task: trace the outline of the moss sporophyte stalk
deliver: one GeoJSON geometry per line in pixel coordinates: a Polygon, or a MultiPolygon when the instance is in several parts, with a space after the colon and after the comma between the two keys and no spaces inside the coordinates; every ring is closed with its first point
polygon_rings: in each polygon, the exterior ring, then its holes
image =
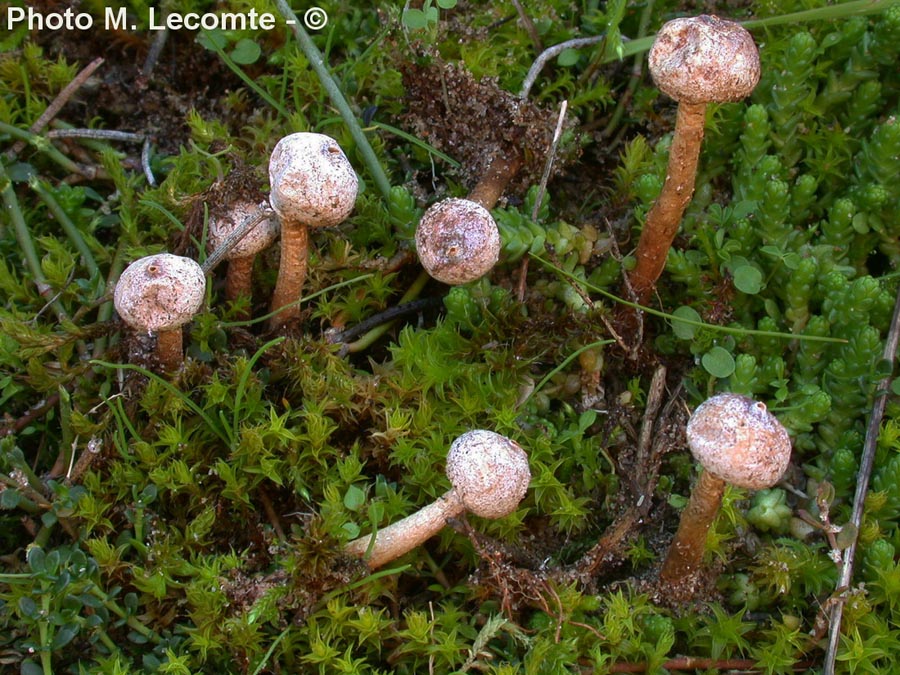
{"type": "Polygon", "coordinates": [[[284,2],[154,3],[127,0],[113,9],[89,1],[71,9],[22,5],[0,43],[0,667],[23,675],[156,673],[457,673],[628,672],[893,673],[900,648],[900,431],[894,313],[900,276],[900,4],[893,0],[706,3],[699,18],[676,2],[536,3],[335,3],[317,31],[284,2]],[[705,103],[680,89],[723,76],[746,87],[724,101],[705,103]],[[710,76],[701,47],[726,32],[725,70],[710,76]],[[135,280],[159,316],[142,320],[139,297],[119,298],[135,280]],[[230,21],[277,11],[275,27],[230,21]],[[231,251],[255,256],[253,262],[220,264],[231,251]],[[661,211],[672,219],[662,238],[653,232],[661,211]],[[438,214],[438,236],[416,233],[438,214]],[[462,203],[463,225],[444,216],[462,203]],[[695,124],[685,150],[684,118],[695,124]],[[255,254],[243,246],[264,234],[255,254]],[[462,261],[463,275],[441,275],[462,261]]]}

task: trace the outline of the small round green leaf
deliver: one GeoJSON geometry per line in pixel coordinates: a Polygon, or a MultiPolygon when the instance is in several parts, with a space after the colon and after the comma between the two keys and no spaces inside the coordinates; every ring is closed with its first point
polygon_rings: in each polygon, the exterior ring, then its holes
{"type": "Polygon", "coordinates": [[[261,54],[261,49],[257,43],[252,40],[244,38],[238,41],[231,53],[231,57],[234,62],[241,65],[247,65],[255,63],[259,58],[261,54]]]}
{"type": "Polygon", "coordinates": [[[675,336],[683,340],[690,340],[694,338],[699,327],[687,321],[698,323],[703,321],[700,316],[692,307],[686,306],[681,306],[672,313],[673,318],[670,322],[675,336]]]}
{"type": "Polygon", "coordinates": [[[348,510],[355,511],[359,510],[365,502],[366,496],[364,491],[356,485],[351,485],[348,488],[344,496],[343,501],[344,505],[348,510]]]}
{"type": "Polygon", "coordinates": [[[30,619],[36,619],[40,613],[36,603],[29,597],[23,597],[25,596],[19,598],[18,605],[18,611],[23,616],[30,619]]]}
{"type": "Polygon", "coordinates": [[[578,62],[580,55],[579,51],[575,49],[567,48],[560,53],[557,59],[557,64],[562,67],[567,67],[575,65],[578,62]]]}
{"type": "Polygon", "coordinates": [[[735,361],[732,355],[725,349],[719,346],[715,346],[702,356],[701,363],[704,369],[710,374],[718,378],[725,378],[730,376],[735,370],[735,361]]]}
{"type": "Polygon", "coordinates": [[[734,286],[743,293],[750,294],[758,294],[762,287],[762,273],[755,267],[751,265],[742,265],[734,269],[733,276],[734,286]]]}
{"type": "Polygon", "coordinates": [[[404,10],[402,17],[402,23],[407,29],[414,30],[419,30],[425,28],[428,22],[426,15],[422,10],[413,8],[404,10]]]}

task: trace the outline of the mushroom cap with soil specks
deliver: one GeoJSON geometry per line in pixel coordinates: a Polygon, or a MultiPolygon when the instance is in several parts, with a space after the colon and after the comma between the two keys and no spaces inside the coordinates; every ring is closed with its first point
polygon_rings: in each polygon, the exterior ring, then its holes
{"type": "Polygon", "coordinates": [[[750,33],[737,23],[712,16],[702,15],[696,17],[675,19],[664,24],[657,35],[648,55],[650,72],[659,89],[680,103],[701,103],[737,101],[751,94],[760,77],[759,53],[750,33]]]}
{"type": "Polygon", "coordinates": [[[490,271],[497,262],[501,246],[499,230],[489,211],[474,201],[458,198],[449,198],[432,205],[422,217],[415,234],[416,246],[421,263],[430,276],[446,284],[457,285],[476,280],[490,271]]]}
{"type": "Polygon", "coordinates": [[[330,226],[338,224],[347,218],[355,204],[358,188],[358,178],[348,159],[336,141],[327,135],[305,132],[289,134],[280,140],[274,148],[269,160],[270,204],[283,222],[303,224],[309,227],[330,226]]]}
{"type": "Polygon", "coordinates": [[[203,304],[206,288],[206,278],[200,265],[193,259],[164,253],[141,258],[133,262],[122,272],[114,292],[114,304],[116,310],[125,323],[137,330],[151,332],[165,331],[180,327],[191,320],[203,304]]]}
{"type": "Polygon", "coordinates": [[[712,397],[696,408],[687,425],[687,437],[691,452],[704,469],[729,484],[750,489],[769,488],[779,480],[787,468],[791,453],[791,442],[787,431],[774,415],[767,410],[765,404],[739,394],[723,393],[712,397]]]}
{"type": "MultiPolygon", "coordinates": [[[[209,218],[207,248],[211,251],[216,250],[241,223],[255,213],[259,208],[264,208],[265,204],[257,204],[244,199],[238,199],[225,208],[217,208],[211,211],[209,218]]],[[[280,224],[277,218],[265,218],[239,240],[226,256],[226,259],[231,259],[249,257],[261,252],[274,242],[280,231],[280,224]]]]}
{"type": "Polygon", "coordinates": [[[504,517],[515,511],[527,491],[531,476],[526,452],[515,442],[497,433],[485,430],[472,430],[461,435],[452,443],[447,456],[446,473],[458,497],[467,510],[481,517],[495,519],[504,517]]]}

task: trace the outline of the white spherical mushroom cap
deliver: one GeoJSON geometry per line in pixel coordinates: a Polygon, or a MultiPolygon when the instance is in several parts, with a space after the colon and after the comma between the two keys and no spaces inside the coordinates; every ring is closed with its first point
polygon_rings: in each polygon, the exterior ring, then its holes
{"type": "Polygon", "coordinates": [[[728,483],[742,488],[757,489],[772,487],[781,477],[787,468],[791,453],[791,442],[787,431],[772,413],[767,410],[765,404],[739,394],[723,393],[712,397],[696,408],[688,423],[686,433],[691,452],[704,469],[728,483]]]}
{"type": "Polygon", "coordinates": [[[164,253],[141,258],[131,263],[122,273],[114,291],[114,303],[116,311],[128,325],[137,330],[151,332],[170,330],[184,325],[200,310],[205,296],[206,278],[200,265],[190,258],[164,253]]]}
{"type": "Polygon", "coordinates": [[[358,178],[345,154],[333,138],[322,134],[304,132],[287,135],[277,143],[270,157],[269,166],[270,190],[270,204],[282,220],[311,227],[336,225],[345,220],[354,207],[358,190],[358,178]]]}
{"type": "MultiPolygon", "coordinates": [[[[215,209],[209,215],[207,246],[210,251],[217,249],[240,224],[255,213],[258,209],[263,208],[265,204],[257,204],[244,199],[239,199],[224,209],[215,209]]],[[[280,224],[277,218],[266,218],[260,222],[241,239],[227,254],[226,259],[242,258],[252,256],[264,250],[274,242],[280,231],[280,224]]]]}
{"type": "Polygon", "coordinates": [[[504,517],[515,511],[527,491],[531,476],[526,452],[515,442],[497,433],[485,430],[473,430],[463,434],[453,442],[447,456],[446,473],[457,495],[467,510],[481,517],[496,519],[504,517]]]}
{"type": "Polygon", "coordinates": [[[737,23],[712,16],[702,15],[697,17],[673,19],[662,26],[648,55],[650,73],[659,89],[679,102],[701,103],[737,101],[751,94],[760,77],[759,53],[750,33],[737,23]]]}
{"type": "Polygon", "coordinates": [[[446,284],[457,285],[474,281],[488,273],[498,261],[501,244],[499,230],[489,211],[474,201],[457,198],[449,198],[433,205],[425,212],[416,230],[416,246],[421,263],[430,276],[446,284]]]}

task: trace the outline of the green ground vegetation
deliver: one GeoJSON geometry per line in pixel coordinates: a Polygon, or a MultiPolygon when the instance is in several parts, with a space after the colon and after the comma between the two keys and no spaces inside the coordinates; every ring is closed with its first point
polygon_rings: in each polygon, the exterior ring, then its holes
{"type": "MultiPolygon", "coordinates": [[[[24,674],[401,673],[822,672],[830,607],[844,602],[836,673],[890,673],[900,652],[900,386],[877,389],[892,367],[882,356],[897,293],[900,254],[900,3],[806,1],[713,3],[535,0],[518,11],[506,2],[331,3],[326,26],[318,31],[243,31],[172,32],[154,68],[136,78],[154,38],[143,23],[149,3],[127,0],[135,32],[62,37],[21,27],[3,36],[0,58],[0,294],[0,670],[24,674]],[[226,303],[221,292],[223,268],[213,270],[204,309],[186,328],[184,368],[172,376],[158,376],[142,358],[147,338],[130,333],[113,312],[109,293],[127,262],[166,249],[204,261],[209,190],[239,175],[265,190],[267,157],[278,138],[294,131],[326,132],[341,143],[364,185],[349,221],[314,233],[302,323],[268,334],[263,316],[277,273],[277,254],[257,258],[253,300],[226,303]],[[663,184],[675,104],[657,91],[643,66],[653,34],[666,19],[704,11],[746,20],[761,51],[763,79],[750,100],[710,107],[697,187],[640,332],[618,332],[627,295],[622,284],[644,216],[663,184]],[[653,581],[697,472],[682,438],[687,410],[718,390],[743,393],[764,401],[792,433],[792,466],[779,486],[754,494],[731,488],[706,544],[710,581],[693,603],[670,603],[653,581]],[[499,521],[461,517],[432,540],[375,573],[343,554],[343,544],[411,513],[449,489],[443,462],[452,439],[475,427],[515,438],[528,452],[533,483],[517,512],[499,521]],[[453,289],[421,279],[412,236],[424,207],[445,196],[464,196],[477,179],[479,152],[535,130],[550,140],[564,99],[569,107],[546,190],[540,183],[550,144],[521,138],[526,165],[494,212],[504,240],[500,264],[487,278],[453,289]],[[878,396],[888,398],[859,532],[848,528],[869,415],[878,396]],[[43,129],[29,129],[81,68],[98,55],[108,59],[43,129]],[[540,49],[590,36],[550,59],[528,91],[526,123],[508,116],[540,49]],[[381,333],[345,331],[411,300],[419,302],[381,333]],[[135,132],[141,139],[51,138],[52,133],[85,127],[135,132]],[[851,587],[837,589],[843,548],[858,534],[859,548],[851,587]]],[[[266,0],[173,0],[168,11],[279,12],[266,0]]],[[[82,10],[102,15],[103,3],[85,2],[82,10]]]]}

